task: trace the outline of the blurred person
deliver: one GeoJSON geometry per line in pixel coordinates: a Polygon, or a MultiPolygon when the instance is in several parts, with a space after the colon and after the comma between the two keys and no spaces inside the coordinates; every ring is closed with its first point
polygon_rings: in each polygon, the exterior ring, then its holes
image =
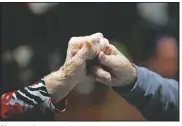
{"type": "Polygon", "coordinates": [[[31,69],[28,69],[28,67],[31,61],[33,56],[34,56],[33,54],[33,50],[30,46],[26,45],[22,45],[17,47],[13,50],[13,56],[15,60],[18,64],[20,71],[19,69],[20,73],[18,74],[20,74],[19,78],[21,81],[21,82],[24,86],[28,86],[30,84],[33,77],[33,74],[31,69]]]}
{"type": "MultiPolygon", "coordinates": [[[[137,61],[137,63],[145,66],[148,67],[148,62],[146,65],[146,60],[147,62],[151,59],[155,59],[154,58],[156,54],[156,49],[158,45],[159,39],[166,38],[173,38],[177,39],[175,40],[178,46],[179,38],[179,3],[175,2],[171,3],[137,3],[136,6],[137,17],[135,26],[133,28],[132,36],[132,40],[131,44],[129,48],[133,58],[136,63],[137,61]]],[[[165,75],[164,75],[166,77],[170,77],[165,75]]]]}
{"type": "Polygon", "coordinates": [[[179,79],[177,78],[178,66],[178,49],[177,42],[175,38],[170,36],[165,36],[163,37],[162,37],[157,41],[156,46],[154,52],[154,53],[151,58],[147,61],[147,67],[163,76],[168,78],[172,78],[179,79]]]}
{"type": "Polygon", "coordinates": [[[60,3],[26,3],[29,9],[35,14],[39,15],[44,14],[49,11],[49,10],[53,8],[58,4],[60,3]]]}

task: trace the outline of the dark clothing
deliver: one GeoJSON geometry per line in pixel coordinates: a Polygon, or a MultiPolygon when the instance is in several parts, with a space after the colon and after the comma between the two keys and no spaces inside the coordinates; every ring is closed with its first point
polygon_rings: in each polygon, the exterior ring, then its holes
{"type": "Polygon", "coordinates": [[[113,87],[114,90],[127,101],[132,105],[136,107],[143,115],[147,120],[164,121],[164,120],[169,121],[178,121],[179,119],[179,106],[178,95],[179,97],[178,91],[178,87],[179,85],[177,81],[171,79],[167,79],[162,77],[156,73],[153,72],[145,68],[136,66],[137,76],[137,80],[135,84],[131,84],[123,87],[113,87]]]}

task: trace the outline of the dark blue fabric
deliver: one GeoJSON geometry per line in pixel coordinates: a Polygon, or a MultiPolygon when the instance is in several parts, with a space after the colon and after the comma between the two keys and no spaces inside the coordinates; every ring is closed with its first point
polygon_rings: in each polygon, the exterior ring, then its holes
{"type": "Polygon", "coordinates": [[[177,81],[171,79],[167,79],[162,77],[158,74],[151,71],[145,68],[134,65],[136,69],[137,73],[137,79],[135,84],[132,84],[120,87],[113,87],[113,89],[129,103],[137,108],[143,115],[147,120],[164,121],[173,121],[171,120],[178,121],[179,119],[179,92],[178,88],[179,84],[177,81]]]}

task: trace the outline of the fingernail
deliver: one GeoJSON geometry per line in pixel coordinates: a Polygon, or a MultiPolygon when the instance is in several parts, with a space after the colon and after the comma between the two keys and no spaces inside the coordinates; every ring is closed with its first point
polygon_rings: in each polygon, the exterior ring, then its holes
{"type": "Polygon", "coordinates": [[[101,52],[100,56],[101,54],[101,59],[105,59],[105,56],[103,52],[101,52]]]}
{"type": "Polygon", "coordinates": [[[90,44],[87,40],[85,43],[85,45],[86,47],[91,48],[92,47],[91,42],[90,44]]]}
{"type": "Polygon", "coordinates": [[[101,50],[105,50],[106,45],[103,39],[100,40],[101,50]]]}
{"type": "Polygon", "coordinates": [[[104,77],[109,81],[111,81],[111,77],[110,74],[108,74],[104,77]]]}
{"type": "Polygon", "coordinates": [[[98,43],[100,42],[100,38],[98,38],[100,37],[96,38],[95,42],[98,43]]]}

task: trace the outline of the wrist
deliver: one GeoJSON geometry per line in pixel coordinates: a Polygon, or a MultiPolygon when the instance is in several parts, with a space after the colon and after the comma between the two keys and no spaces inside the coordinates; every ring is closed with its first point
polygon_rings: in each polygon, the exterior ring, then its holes
{"type": "MultiPolygon", "coordinates": [[[[43,97],[47,99],[42,100],[45,102],[40,103],[40,110],[43,112],[47,111],[45,110],[52,111],[54,113],[64,112],[66,109],[67,105],[67,101],[66,97],[60,101],[58,102],[54,102],[51,96],[49,94],[43,97]]],[[[37,83],[40,85],[38,86],[42,86],[40,84],[42,83],[44,86],[45,87],[45,82],[43,77],[39,82],[41,83],[37,83]]],[[[47,89],[45,88],[44,91],[44,92],[48,93],[47,89]]],[[[41,94],[43,93],[39,93],[37,95],[41,94]]]]}
{"type": "Polygon", "coordinates": [[[54,103],[57,103],[66,97],[75,86],[76,85],[76,81],[74,81],[69,75],[68,77],[66,73],[65,75],[65,71],[62,66],[58,71],[53,72],[50,74],[44,77],[45,84],[48,92],[52,99],[54,103]]]}
{"type": "Polygon", "coordinates": [[[122,92],[123,93],[130,92],[133,88],[137,80],[137,74],[135,66],[132,64],[131,65],[131,70],[130,68],[131,72],[131,77],[129,82],[128,80],[128,83],[123,84],[125,85],[120,86],[112,87],[115,92],[122,92]]]}
{"type": "Polygon", "coordinates": [[[67,80],[63,71],[60,68],[60,70],[53,72],[44,77],[44,80],[46,88],[48,93],[51,97],[54,103],[57,103],[58,101],[63,99],[64,97],[62,96],[64,91],[63,92],[60,88],[67,85],[67,80]]]}
{"type": "Polygon", "coordinates": [[[131,68],[132,66],[131,70],[132,68],[132,78],[130,83],[135,83],[137,80],[137,74],[135,66],[132,64],[131,68]]]}

